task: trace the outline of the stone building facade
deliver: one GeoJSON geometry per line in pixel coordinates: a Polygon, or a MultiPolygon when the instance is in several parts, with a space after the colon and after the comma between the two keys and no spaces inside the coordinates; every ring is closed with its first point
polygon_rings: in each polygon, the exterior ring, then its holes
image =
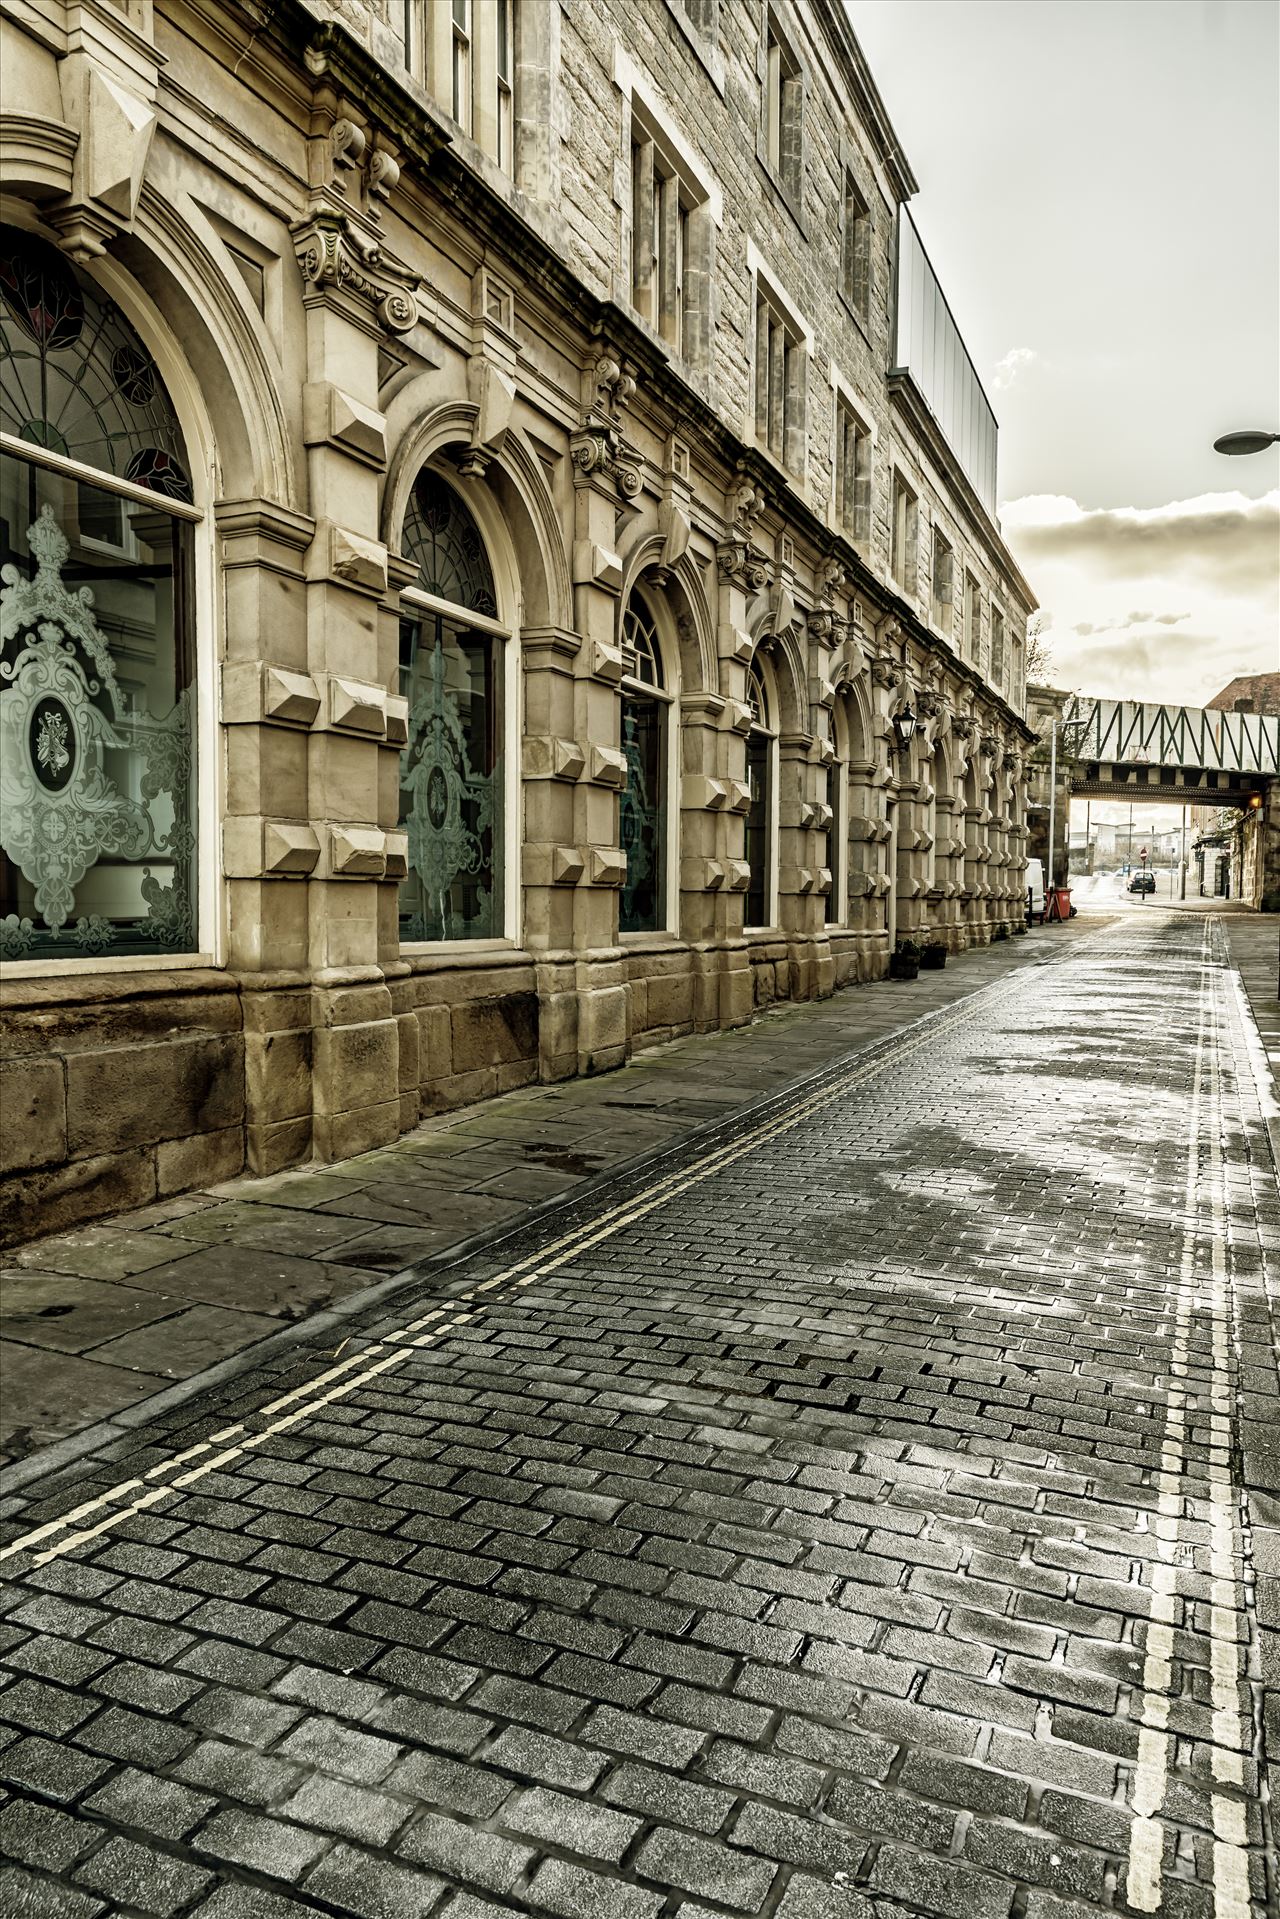
{"type": "Polygon", "coordinates": [[[4,598],[0,730],[7,745],[0,853],[6,1232],[40,1231],[216,1178],[381,1146],[431,1112],[525,1083],[614,1067],[634,1049],[883,974],[894,940],[913,935],[959,949],[1021,922],[1025,766],[1021,650],[1032,599],[994,520],[995,425],[905,209],[915,183],[837,0],[245,0],[8,0],[2,10],[4,598]]]}

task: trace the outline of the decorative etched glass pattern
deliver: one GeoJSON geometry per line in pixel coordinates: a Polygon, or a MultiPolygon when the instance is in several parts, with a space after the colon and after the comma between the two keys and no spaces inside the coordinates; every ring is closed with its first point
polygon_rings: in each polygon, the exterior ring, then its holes
{"type": "Polygon", "coordinates": [[[403,554],[417,564],[420,576],[411,584],[435,597],[491,618],[498,614],[493,577],[481,535],[475,521],[463,499],[435,474],[425,470],[416,482],[405,518],[402,542],[403,554]]]}
{"type": "Polygon", "coordinates": [[[496,673],[497,642],[437,615],[425,614],[401,622],[401,688],[410,705],[409,736],[400,761],[400,819],[408,833],[410,870],[400,889],[400,934],[402,941],[432,941],[492,937],[501,932],[500,851],[500,786],[496,673]]]}
{"type": "Polygon", "coordinates": [[[620,843],[626,857],[626,876],[620,897],[619,924],[622,932],[654,931],[660,924],[663,836],[662,732],[663,708],[658,700],[624,692],[622,699],[622,742],[626,763],[626,781],[620,796],[620,843]]]}
{"type": "Polygon", "coordinates": [[[190,526],[90,486],[16,461],[6,462],[0,505],[3,586],[0,590],[0,958],[39,958],[190,950],[195,946],[193,739],[193,689],[183,636],[190,567],[190,526]],[[83,532],[86,514],[97,523],[105,501],[120,511],[118,541],[107,556],[83,532]]]}
{"type": "MultiPolygon", "coordinates": [[[[192,491],[181,432],[170,400],[150,355],[121,310],[53,247],[8,225],[0,233],[0,426],[14,435],[173,500],[191,502],[192,491]]],[[[102,495],[100,536],[118,543],[123,514],[116,496],[102,495]]]]}

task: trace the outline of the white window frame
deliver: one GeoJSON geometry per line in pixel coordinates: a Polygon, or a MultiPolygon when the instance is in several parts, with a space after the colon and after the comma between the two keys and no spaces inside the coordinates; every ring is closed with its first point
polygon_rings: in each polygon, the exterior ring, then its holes
{"type": "Polygon", "coordinates": [[[4,979],[169,971],[225,965],[227,949],[226,896],[221,854],[221,826],[225,809],[225,776],[221,749],[218,662],[221,657],[219,571],[215,548],[215,467],[211,434],[206,430],[199,387],[171,341],[165,322],[108,254],[86,275],[116,304],[139,335],[162,380],[182,431],[193,492],[192,504],[167,500],[154,492],[8,434],[0,433],[0,457],[17,457],[163,511],[200,527],[192,541],[193,683],[196,701],[194,740],[196,755],[196,951],[182,954],[103,955],[81,959],[40,958],[0,962],[4,979]]]}
{"type": "MultiPolygon", "coordinates": [[[[484,939],[400,942],[401,955],[480,952],[518,947],[522,936],[520,854],[522,839],[520,741],[522,732],[520,654],[517,625],[472,611],[409,584],[399,591],[400,612],[411,609],[438,616],[504,642],[501,656],[502,724],[499,738],[503,767],[501,933],[484,939]]],[[[451,487],[473,515],[484,541],[500,605],[507,603],[509,584],[499,566],[499,549],[482,512],[476,512],[476,495],[457,487],[451,476],[441,472],[442,481],[451,487]]],[[[436,471],[429,460],[423,470],[436,471]]]]}
{"type": "Polygon", "coordinates": [[[637,943],[676,936],[679,928],[680,794],[680,683],[678,651],[664,630],[666,622],[659,612],[660,595],[647,593],[637,580],[620,604],[619,629],[631,597],[638,593],[654,625],[664,685],[659,687],[623,671],[619,691],[654,699],[663,706],[660,755],[664,786],[663,871],[659,926],[651,930],[619,932],[620,943],[637,943]]]}
{"type": "Polygon", "coordinates": [[[765,823],[765,892],[766,920],[760,924],[745,922],[745,896],[743,934],[771,932],[778,929],[780,808],[779,782],[780,764],[779,729],[777,712],[778,696],[776,675],[757,649],[748,668],[748,689],[752,667],[758,669],[766,711],[760,723],[753,721],[748,733],[766,739],[766,774],[768,786],[768,800],[765,823]]]}
{"type": "Polygon", "coordinates": [[[743,434],[780,466],[802,490],[807,472],[808,416],[808,380],[815,339],[812,327],[782,287],[753,242],[748,242],[748,270],[751,277],[752,348],[749,411],[743,434]],[[770,445],[768,385],[762,390],[762,355],[767,349],[762,324],[762,310],[769,321],[768,349],[772,358],[774,327],[782,329],[785,342],[783,358],[783,421],[780,452],[770,445]],[[794,394],[794,405],[786,404],[794,394]]]}

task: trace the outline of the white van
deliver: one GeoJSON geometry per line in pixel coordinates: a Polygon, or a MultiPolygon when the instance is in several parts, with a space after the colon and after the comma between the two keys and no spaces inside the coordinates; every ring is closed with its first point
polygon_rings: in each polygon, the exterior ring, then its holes
{"type": "Polygon", "coordinates": [[[1027,921],[1029,925],[1036,922],[1044,923],[1046,907],[1045,880],[1043,862],[1037,858],[1028,859],[1024,878],[1027,898],[1027,921]]]}

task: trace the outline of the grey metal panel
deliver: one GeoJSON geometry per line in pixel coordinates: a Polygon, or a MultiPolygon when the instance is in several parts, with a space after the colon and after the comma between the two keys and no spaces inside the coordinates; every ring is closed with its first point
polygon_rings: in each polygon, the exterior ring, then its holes
{"type": "Polygon", "coordinates": [[[995,417],[908,211],[900,208],[897,241],[897,365],[909,371],[976,492],[993,516],[996,510],[997,431],[995,417]]]}
{"type": "Polygon", "coordinates": [[[1070,703],[1064,715],[1069,747],[1075,757],[1090,761],[1280,775],[1280,715],[1258,715],[1146,703],[1078,699],[1070,703]]]}

